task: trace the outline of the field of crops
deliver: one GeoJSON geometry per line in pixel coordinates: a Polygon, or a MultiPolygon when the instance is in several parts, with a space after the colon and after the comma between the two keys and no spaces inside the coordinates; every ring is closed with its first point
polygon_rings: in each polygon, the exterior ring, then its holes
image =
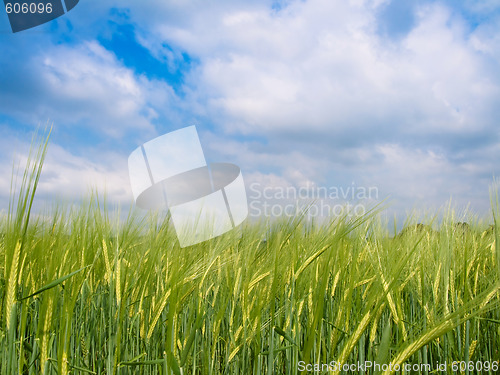
{"type": "Polygon", "coordinates": [[[453,360],[484,366],[480,372],[465,365],[463,373],[498,374],[493,364],[500,359],[500,252],[498,227],[471,223],[470,227],[455,225],[452,212],[433,230],[426,227],[409,225],[403,235],[391,238],[375,212],[357,219],[339,218],[323,225],[313,225],[298,218],[266,224],[253,223],[204,243],[181,249],[171,225],[153,214],[143,220],[130,214],[128,221],[120,223],[110,218],[112,213],[94,197],[77,208],[52,207],[43,215],[33,215],[31,208],[43,161],[45,144],[32,156],[9,212],[0,219],[0,366],[2,374],[282,374],[311,373],[315,363],[318,375],[332,369],[321,365],[333,362],[347,364],[369,361],[392,366],[378,369],[347,371],[341,373],[401,373],[395,366],[428,364],[433,367],[407,373],[433,373],[437,363],[447,362],[449,374],[453,360]]]}

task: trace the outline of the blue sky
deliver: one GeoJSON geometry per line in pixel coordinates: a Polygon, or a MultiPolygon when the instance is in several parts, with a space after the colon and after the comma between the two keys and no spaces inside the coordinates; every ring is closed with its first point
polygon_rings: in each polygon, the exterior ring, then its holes
{"type": "Polygon", "coordinates": [[[377,186],[380,201],[387,197],[392,210],[401,215],[413,208],[434,208],[443,206],[450,198],[459,209],[469,206],[473,212],[486,213],[490,205],[489,189],[500,170],[500,1],[350,0],[268,1],[99,1],[83,0],[64,16],[36,28],[12,34],[5,12],[0,12],[0,173],[0,209],[7,209],[13,159],[24,162],[33,131],[39,124],[53,123],[53,136],[39,191],[39,201],[78,200],[92,188],[107,192],[109,201],[127,206],[131,201],[126,158],[134,148],[158,135],[193,124],[197,126],[208,160],[232,162],[240,166],[247,186],[273,187],[330,186],[377,186]]]}

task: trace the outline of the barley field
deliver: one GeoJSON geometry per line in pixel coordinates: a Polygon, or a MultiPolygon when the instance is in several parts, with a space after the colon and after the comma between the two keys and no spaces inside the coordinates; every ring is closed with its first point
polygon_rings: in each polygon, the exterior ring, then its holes
{"type": "MultiPolygon", "coordinates": [[[[400,236],[390,236],[376,209],[359,218],[340,217],[322,225],[309,223],[302,217],[268,223],[247,223],[239,229],[198,245],[181,249],[168,219],[153,213],[143,218],[130,212],[126,221],[119,221],[102,199],[95,194],[77,207],[55,206],[35,215],[31,210],[49,139],[34,148],[18,187],[13,186],[10,210],[0,219],[0,368],[2,374],[286,374],[310,373],[399,374],[437,374],[437,364],[447,363],[446,373],[497,374],[500,357],[500,268],[499,223],[490,227],[478,220],[467,225],[457,225],[452,211],[439,223],[423,226],[409,220],[400,236]],[[360,362],[387,365],[361,369],[344,366],[360,362]]],[[[493,198],[492,211],[497,216],[498,206],[493,198]]]]}

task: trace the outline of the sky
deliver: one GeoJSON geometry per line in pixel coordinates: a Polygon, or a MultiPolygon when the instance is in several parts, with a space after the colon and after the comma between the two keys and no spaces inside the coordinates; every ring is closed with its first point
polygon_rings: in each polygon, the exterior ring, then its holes
{"type": "Polygon", "coordinates": [[[151,0],[83,0],[70,12],[50,22],[28,30],[12,33],[6,12],[0,13],[0,211],[8,208],[13,167],[24,165],[35,129],[53,125],[49,149],[37,195],[37,203],[60,201],[77,202],[94,189],[107,196],[108,203],[129,207],[133,202],[127,166],[128,155],[138,146],[158,136],[191,125],[196,125],[208,162],[232,162],[241,168],[253,217],[270,214],[261,210],[264,199],[281,206],[294,201],[295,192],[317,186],[329,192],[371,191],[370,197],[328,197],[328,204],[361,204],[367,207],[382,202],[387,212],[402,218],[413,210],[437,210],[451,201],[457,211],[485,215],[490,212],[490,193],[500,169],[500,0],[429,1],[425,0],[302,0],[293,1],[151,0]]]}

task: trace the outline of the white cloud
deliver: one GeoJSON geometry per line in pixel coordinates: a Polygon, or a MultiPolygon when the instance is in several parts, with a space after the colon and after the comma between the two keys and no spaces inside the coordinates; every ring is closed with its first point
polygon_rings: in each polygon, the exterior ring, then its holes
{"type": "Polygon", "coordinates": [[[69,128],[75,126],[91,130],[101,138],[121,138],[128,134],[138,134],[142,137],[152,136],[156,134],[154,123],[161,114],[167,113],[170,119],[176,116],[175,110],[177,98],[172,87],[165,82],[152,79],[137,74],[118,60],[113,52],[107,50],[94,39],[74,45],[52,45],[35,52],[21,63],[23,74],[19,72],[20,67],[8,61],[4,75],[11,75],[12,88],[6,88],[0,95],[3,102],[0,106],[2,112],[24,122],[34,124],[50,120],[57,126],[69,128]]]}
{"type": "Polygon", "coordinates": [[[101,193],[105,193],[111,202],[120,203],[130,203],[133,197],[131,192],[128,174],[127,163],[127,159],[121,155],[113,152],[100,152],[100,163],[92,162],[86,158],[73,155],[70,152],[59,145],[52,144],[49,149],[43,171],[43,176],[40,181],[39,193],[43,195],[51,196],[55,194],[60,194],[66,198],[77,199],[86,195],[93,189],[101,193]]]}
{"type": "MultiPolygon", "coordinates": [[[[157,90],[158,83],[153,82],[144,77],[139,77],[130,69],[123,66],[116,58],[114,54],[104,48],[94,40],[75,47],[58,46],[49,49],[42,58],[43,64],[40,68],[40,78],[50,97],[51,104],[57,103],[61,110],[57,111],[58,121],[66,123],[77,123],[83,120],[101,130],[106,135],[118,136],[131,129],[141,130],[152,133],[154,128],[151,123],[157,116],[156,110],[151,105],[149,92],[157,90]]],[[[165,92],[164,97],[173,96],[173,90],[165,85],[160,88],[165,92]]]]}
{"type": "MultiPolygon", "coordinates": [[[[219,2],[209,5],[198,2],[180,3],[167,2],[151,3],[158,7],[154,16],[150,12],[152,8],[137,9],[132,3],[132,18],[141,26],[140,39],[157,56],[175,53],[164,48],[164,42],[182,50],[199,60],[199,65],[187,78],[188,91],[187,106],[217,123],[225,131],[269,136],[292,131],[307,133],[312,130],[336,135],[356,129],[360,138],[373,136],[373,127],[388,124],[384,129],[398,136],[424,131],[460,133],[491,127],[492,102],[497,98],[500,79],[491,80],[496,67],[487,64],[478,52],[479,44],[485,46],[484,35],[468,35],[464,20],[443,5],[424,5],[419,9],[415,28],[399,42],[389,41],[377,35],[377,7],[387,2],[310,0],[289,2],[279,11],[272,10],[269,2],[244,3],[236,2],[224,7],[219,2]]],[[[175,56],[164,59],[171,61],[175,56]]]]}
{"type": "MultiPolygon", "coordinates": [[[[119,203],[127,205],[132,202],[133,198],[128,177],[127,159],[115,152],[105,152],[96,149],[94,153],[99,153],[98,162],[90,161],[88,157],[76,156],[60,145],[50,142],[43,166],[42,173],[37,189],[36,200],[38,208],[53,201],[68,202],[77,202],[90,195],[91,191],[97,191],[102,199],[105,193],[108,201],[113,204],[119,203]]],[[[0,199],[3,207],[7,207],[7,202],[9,198],[12,170],[14,165],[14,173],[15,191],[19,191],[22,175],[28,159],[30,144],[16,134],[8,134],[3,137],[0,143],[4,154],[0,166],[0,172],[5,178],[0,179],[0,199]]]]}

